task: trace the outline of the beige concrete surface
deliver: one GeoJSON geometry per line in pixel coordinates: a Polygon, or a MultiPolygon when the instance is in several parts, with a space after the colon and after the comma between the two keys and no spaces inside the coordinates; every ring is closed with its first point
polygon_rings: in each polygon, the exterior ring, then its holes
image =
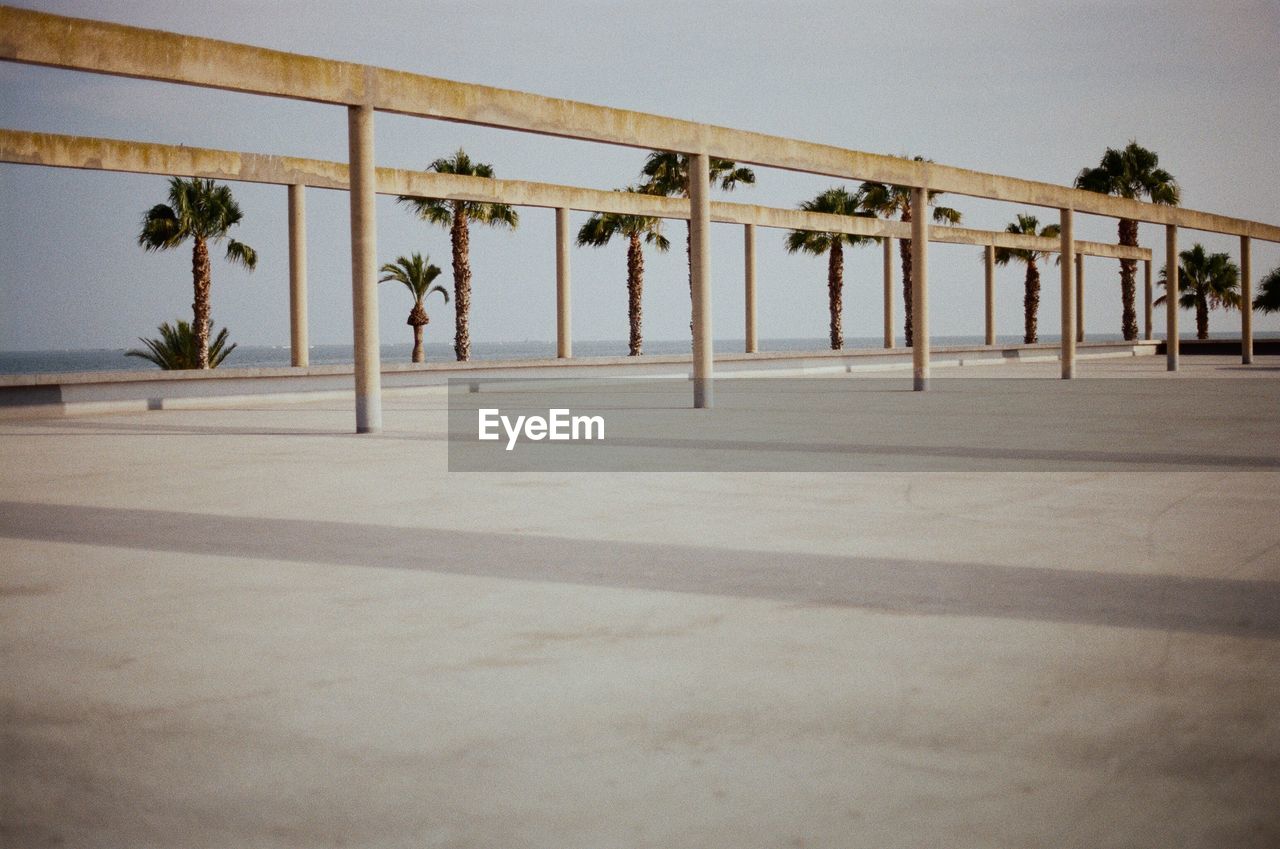
{"type": "MultiPolygon", "coordinates": [[[[1252,443],[1262,469],[1096,473],[634,474],[446,474],[443,395],[388,396],[382,435],[349,436],[349,401],[0,423],[0,845],[99,847],[875,847],[1274,847],[1280,839],[1277,788],[1280,674],[1280,475],[1275,443],[1252,443]]],[[[1082,363],[1077,387],[1099,377],[1166,379],[1191,392],[1211,375],[1247,394],[1254,379],[1280,377],[1280,358],[1197,357],[1171,376],[1156,358],[1082,363]]],[[[1241,452],[1267,430],[1216,405],[1196,425],[1241,452]]],[[[1056,378],[1053,362],[985,370],[983,376],[1056,378]]],[[[1118,380],[1110,404],[1143,385],[1118,380]]],[[[943,391],[902,397],[935,406],[943,391]]]]}

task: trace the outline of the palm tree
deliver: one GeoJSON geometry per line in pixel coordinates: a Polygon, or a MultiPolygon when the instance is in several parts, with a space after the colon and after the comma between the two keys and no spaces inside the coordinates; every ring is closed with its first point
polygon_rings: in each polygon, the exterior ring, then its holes
{"type": "MultiPolygon", "coordinates": [[[[213,180],[170,178],[169,203],[155,205],[145,213],[138,242],[147,252],[176,248],[189,239],[193,240],[192,259],[194,293],[192,329],[195,335],[196,355],[196,368],[210,369],[209,352],[211,268],[208,249],[208,242],[221,242],[231,227],[241,222],[242,212],[226,185],[216,185],[213,180]]],[[[257,254],[252,248],[234,239],[229,239],[225,253],[226,259],[252,270],[256,267],[257,254]]]]}
{"type": "MultiPolygon", "coordinates": [[[[995,262],[999,265],[1006,265],[1011,261],[1016,260],[1026,264],[1026,274],[1024,288],[1024,344],[1035,344],[1038,340],[1037,333],[1038,311],[1040,296],[1040,276],[1038,266],[1039,260],[1046,260],[1051,256],[1050,252],[1025,249],[995,248],[995,262]]],[[[1006,232],[1044,237],[1058,237],[1060,233],[1059,225],[1051,224],[1039,229],[1038,219],[1031,215],[1019,214],[1016,221],[1006,226],[1006,232]]]]}
{"type": "MultiPolygon", "coordinates": [[[[896,216],[903,222],[911,222],[914,212],[911,201],[912,191],[910,187],[891,185],[875,182],[863,182],[858,193],[863,199],[863,208],[871,213],[889,218],[896,216]]],[[[901,265],[905,320],[905,345],[910,348],[913,344],[912,255],[912,243],[910,239],[901,239],[899,243],[901,265]]],[[[935,206],[936,199],[943,193],[931,191],[927,193],[929,205],[934,207],[932,217],[936,223],[955,224],[961,220],[961,213],[954,208],[935,206]]],[[[918,155],[913,157],[913,161],[922,162],[932,161],[918,155]]]]}
{"type": "MultiPolygon", "coordinates": [[[[1172,175],[1159,167],[1157,154],[1138,145],[1134,140],[1122,149],[1107,148],[1097,168],[1083,168],[1075,180],[1075,188],[1133,199],[1146,199],[1159,204],[1176,205],[1180,204],[1180,189],[1172,175]]],[[[1125,340],[1135,340],[1139,337],[1135,303],[1135,283],[1136,261],[1124,258],[1121,262],[1122,316],[1122,330],[1125,340]]],[[[1120,219],[1118,225],[1119,244],[1129,246],[1138,246],[1138,222],[1130,219],[1120,219]]]]}
{"type": "MultiPolygon", "coordinates": [[[[644,180],[640,188],[640,192],[656,195],[689,198],[689,157],[675,152],[653,150],[648,155],[640,171],[644,180]]],[[[755,174],[750,168],[738,166],[734,161],[709,157],[709,184],[730,192],[740,184],[750,185],[755,183],[755,174]]],[[[689,263],[689,287],[692,301],[691,223],[686,222],[686,252],[689,263]]],[[[689,326],[692,334],[692,319],[689,326]]]]}
{"type": "MultiPolygon", "coordinates": [[[[469,256],[469,221],[490,226],[505,226],[514,229],[518,226],[518,214],[510,205],[475,201],[449,200],[399,196],[396,201],[409,207],[424,221],[449,228],[451,236],[455,305],[455,353],[458,361],[468,361],[470,356],[469,314],[471,289],[471,272],[469,256]]],[[[493,178],[495,172],[490,164],[474,163],[461,147],[452,157],[436,159],[427,169],[437,173],[493,178]]]]}
{"type": "MultiPolygon", "coordinates": [[[[1197,243],[1191,249],[1179,252],[1180,261],[1178,270],[1179,308],[1196,310],[1197,339],[1208,339],[1208,326],[1209,310],[1215,308],[1239,308],[1241,304],[1239,269],[1227,253],[1208,254],[1202,245],[1197,243]]],[[[1167,288],[1167,266],[1162,269],[1157,285],[1167,288]]],[[[1168,292],[1156,299],[1155,304],[1165,304],[1168,292]]]]}
{"type": "MultiPolygon", "coordinates": [[[[830,342],[832,350],[843,349],[842,317],[843,245],[856,246],[876,241],[874,237],[840,233],[793,230],[787,235],[786,246],[788,253],[806,252],[815,255],[828,254],[828,283],[830,322],[830,342]]],[[[851,194],[843,187],[833,187],[800,204],[800,209],[810,212],[849,216],[872,217],[873,213],[860,209],[861,197],[857,194],[851,194]]]]}
{"type": "Polygon", "coordinates": [[[1259,286],[1259,293],[1255,296],[1252,306],[1253,310],[1259,310],[1266,313],[1280,312],[1280,267],[1276,267],[1261,280],[1259,286]]]}
{"type": "Polygon", "coordinates": [[[174,327],[165,322],[159,327],[160,339],[138,338],[146,346],[146,350],[130,349],[125,355],[145,359],[166,370],[178,370],[202,368],[216,368],[236,348],[236,344],[226,345],[229,329],[223,328],[209,345],[207,351],[207,366],[199,366],[199,353],[196,336],[190,324],[179,319],[174,327]]]}
{"type": "Polygon", "coordinates": [[[404,284],[414,298],[414,303],[406,323],[413,328],[414,344],[412,355],[412,363],[425,363],[423,344],[424,327],[430,320],[424,308],[425,298],[436,291],[440,292],[448,304],[450,294],[442,285],[432,285],[436,278],[442,273],[440,268],[415,251],[410,257],[399,256],[395,263],[387,263],[381,266],[379,283],[395,281],[404,284]]]}
{"type": "MultiPolygon", "coordinates": [[[[599,247],[608,244],[614,235],[626,236],[628,240],[627,271],[628,308],[630,327],[629,356],[638,356],[642,354],[642,339],[641,330],[644,263],[642,241],[663,252],[669,250],[669,241],[662,233],[662,219],[652,217],[611,213],[598,213],[591,216],[580,229],[577,238],[577,245],[599,247]]],[[[634,187],[629,187],[624,191],[633,192],[639,191],[634,187]]]]}

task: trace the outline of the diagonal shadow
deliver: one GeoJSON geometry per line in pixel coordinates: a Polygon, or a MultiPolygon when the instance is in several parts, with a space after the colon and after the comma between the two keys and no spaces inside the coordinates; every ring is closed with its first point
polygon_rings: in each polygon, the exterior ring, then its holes
{"type": "Polygon", "coordinates": [[[683,545],[587,540],[502,533],[426,529],[314,520],[224,516],[172,511],[76,506],[0,501],[0,537],[184,553],[416,570],[511,579],[741,597],[931,615],[979,616],[1280,639],[1280,582],[1081,572],[1040,568],[719,549],[683,545]]]}

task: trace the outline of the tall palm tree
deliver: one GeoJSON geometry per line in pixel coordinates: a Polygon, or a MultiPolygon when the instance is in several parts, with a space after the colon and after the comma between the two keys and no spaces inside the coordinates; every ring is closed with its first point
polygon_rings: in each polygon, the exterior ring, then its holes
{"type": "Polygon", "coordinates": [[[436,278],[442,273],[440,268],[415,251],[410,257],[401,256],[394,262],[381,265],[379,283],[394,281],[403,283],[415,300],[406,323],[413,328],[414,344],[412,355],[412,363],[425,363],[423,344],[424,327],[430,320],[424,308],[425,298],[435,292],[440,292],[447,304],[449,300],[449,292],[441,285],[433,285],[436,278]]]}
{"type": "MultiPolygon", "coordinates": [[[[1178,285],[1179,289],[1179,307],[1183,309],[1194,309],[1196,313],[1197,339],[1208,339],[1209,310],[1220,307],[1226,309],[1241,308],[1239,269],[1227,253],[1208,254],[1200,243],[1196,243],[1192,248],[1179,253],[1178,285]]],[[[1161,270],[1158,285],[1167,288],[1167,266],[1161,270]]],[[[1167,293],[1156,299],[1155,304],[1160,305],[1166,303],[1167,293]]]]}
{"type": "MultiPolygon", "coordinates": [[[[191,325],[179,319],[174,327],[166,322],[159,326],[160,339],[138,337],[147,349],[129,349],[125,355],[145,359],[166,370],[199,369],[199,358],[196,337],[191,325]]],[[[208,368],[217,368],[238,345],[234,343],[227,345],[228,329],[223,327],[209,345],[207,350],[208,368]]]]}
{"type": "MultiPolygon", "coordinates": [[[[1026,274],[1024,286],[1024,344],[1035,344],[1038,340],[1038,309],[1040,297],[1040,279],[1038,261],[1049,259],[1052,254],[1048,252],[1025,249],[995,248],[995,263],[1003,266],[1015,260],[1026,264],[1026,274]]],[[[1059,237],[1060,225],[1051,224],[1039,229],[1038,219],[1033,215],[1018,214],[1016,221],[1007,225],[1006,232],[1047,237],[1059,237]]]]}
{"type": "MultiPolygon", "coordinates": [[[[469,221],[494,227],[503,226],[515,229],[518,225],[518,213],[510,206],[506,204],[399,196],[396,201],[407,206],[424,221],[448,228],[451,235],[455,306],[455,353],[458,361],[469,361],[471,345],[469,329],[469,313],[471,298],[471,271],[469,255],[469,221]]],[[[437,173],[494,178],[492,165],[473,162],[461,147],[452,157],[436,159],[427,169],[437,173]]]]}
{"type": "MultiPolygon", "coordinates": [[[[843,264],[843,247],[861,245],[877,241],[874,237],[840,233],[793,230],[787,235],[786,248],[789,253],[805,252],[815,255],[828,254],[828,284],[830,323],[830,342],[832,350],[843,349],[842,314],[843,264]]],[[[849,216],[873,217],[873,213],[860,208],[862,198],[857,194],[851,194],[843,187],[833,187],[800,204],[800,209],[810,212],[849,216]]]]}
{"type": "MultiPolygon", "coordinates": [[[[1176,205],[1180,204],[1180,188],[1171,174],[1158,166],[1158,154],[1139,146],[1135,140],[1122,149],[1108,148],[1102,157],[1098,167],[1082,169],[1075,181],[1075,188],[1133,199],[1146,199],[1159,204],[1176,205]]],[[[1125,340],[1136,340],[1139,335],[1135,302],[1135,282],[1136,260],[1124,258],[1121,262],[1122,316],[1122,330],[1125,340]]],[[[1138,222],[1130,219],[1120,219],[1118,225],[1119,244],[1129,246],[1138,246],[1138,222]]]]}
{"type": "Polygon", "coordinates": [[[1267,313],[1280,312],[1280,267],[1276,267],[1260,281],[1259,290],[1253,301],[1252,308],[1267,313]]]}
{"type": "MultiPolygon", "coordinates": [[[[649,194],[689,198],[689,157],[675,152],[653,150],[648,154],[641,170],[643,180],[639,191],[649,194]]],[[[709,157],[709,184],[730,192],[739,185],[750,185],[755,183],[755,174],[750,168],[738,166],[734,161],[709,157]]],[[[686,221],[686,252],[689,263],[689,285],[691,301],[692,299],[691,225],[686,221]]],[[[692,333],[692,319],[689,326],[692,333]]]]}
{"type": "MultiPolygon", "coordinates": [[[[891,218],[895,217],[904,222],[911,222],[915,213],[912,208],[910,187],[891,185],[875,182],[864,182],[858,192],[863,199],[863,208],[876,215],[891,218]]],[[[908,347],[913,346],[912,253],[912,243],[910,239],[901,239],[899,243],[901,263],[905,321],[905,342],[908,347]]],[[[928,194],[929,205],[933,207],[932,219],[937,223],[956,224],[961,220],[961,213],[954,208],[935,206],[936,200],[943,193],[930,190],[928,194]]],[[[913,161],[922,162],[932,161],[918,155],[912,157],[913,161]]]]}
{"type": "MultiPolygon", "coordinates": [[[[599,247],[608,244],[615,234],[628,238],[627,272],[628,309],[630,328],[629,356],[638,356],[642,354],[642,298],[644,265],[642,241],[663,252],[669,250],[669,241],[662,233],[662,220],[654,217],[608,213],[598,213],[591,216],[580,229],[577,238],[577,245],[599,247]]],[[[634,187],[629,187],[624,191],[633,192],[639,191],[634,187]]]]}
{"type": "MultiPolygon", "coordinates": [[[[178,247],[189,239],[193,241],[192,264],[194,294],[192,327],[196,346],[196,368],[205,369],[210,368],[209,351],[211,270],[208,242],[220,243],[230,229],[242,220],[242,212],[226,185],[216,185],[212,180],[173,178],[169,181],[169,204],[156,204],[144,214],[138,244],[148,251],[159,251],[178,247]]],[[[229,238],[225,254],[226,259],[252,270],[256,267],[257,253],[250,246],[229,238]]]]}

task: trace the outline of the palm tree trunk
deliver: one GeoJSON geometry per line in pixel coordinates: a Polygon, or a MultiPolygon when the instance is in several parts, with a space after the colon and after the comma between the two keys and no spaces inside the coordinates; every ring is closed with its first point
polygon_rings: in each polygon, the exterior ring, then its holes
{"type": "MultiPolygon", "coordinates": [[[[1126,259],[1121,261],[1122,317],[1122,331],[1125,340],[1132,341],[1138,339],[1138,328],[1135,301],[1135,286],[1136,260],[1126,259]]],[[[1138,246],[1138,222],[1128,219],[1119,219],[1119,244],[1129,246],[1138,246]]]]}
{"type": "Polygon", "coordinates": [[[471,271],[469,263],[469,231],[464,202],[456,201],[454,205],[454,214],[451,233],[455,304],[455,352],[457,361],[469,361],[471,345],[469,331],[469,320],[471,271]]]}
{"type": "Polygon", "coordinates": [[[1025,327],[1024,338],[1024,344],[1035,344],[1038,340],[1038,309],[1040,297],[1040,276],[1035,258],[1028,259],[1025,282],[1024,301],[1025,327]]]}
{"type": "MultiPolygon", "coordinates": [[[[912,287],[912,239],[900,239],[899,243],[902,271],[902,285],[905,320],[904,331],[906,347],[913,347],[913,310],[912,287]]],[[[909,207],[905,207],[900,218],[904,222],[910,222],[912,218],[912,213],[909,207]]]]}
{"type": "Polygon", "coordinates": [[[425,363],[425,358],[423,342],[424,332],[425,325],[413,325],[414,345],[412,355],[412,363],[425,363]]]}
{"type": "Polygon", "coordinates": [[[192,267],[194,291],[193,310],[193,329],[195,337],[198,369],[209,369],[210,302],[211,270],[207,242],[198,236],[194,239],[192,267]]]}
{"type": "Polygon", "coordinates": [[[837,237],[832,240],[829,256],[828,284],[829,290],[830,332],[830,342],[832,350],[841,350],[843,346],[842,315],[843,252],[841,240],[837,237]]]}
{"type": "Polygon", "coordinates": [[[1209,315],[1207,299],[1203,292],[1197,292],[1196,301],[1196,314],[1197,338],[1201,340],[1208,339],[1208,321],[1209,315]]]}
{"type": "Polygon", "coordinates": [[[641,322],[642,318],[642,294],[644,267],[641,241],[639,233],[634,233],[629,236],[628,259],[628,309],[630,328],[629,356],[640,356],[642,352],[641,322]]]}

